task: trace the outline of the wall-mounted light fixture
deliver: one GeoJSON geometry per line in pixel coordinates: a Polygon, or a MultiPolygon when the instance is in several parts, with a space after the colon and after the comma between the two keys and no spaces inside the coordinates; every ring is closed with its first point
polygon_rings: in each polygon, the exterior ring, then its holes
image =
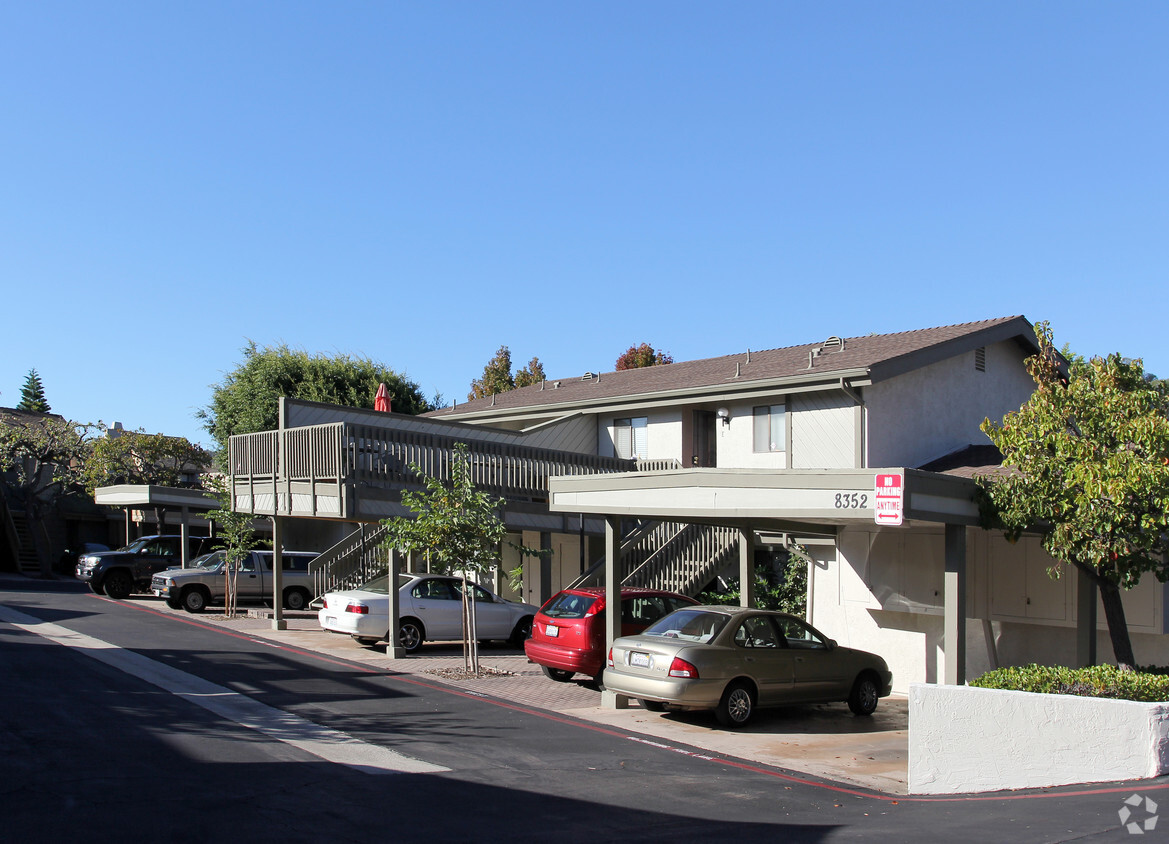
{"type": "Polygon", "coordinates": [[[716,414],[723,424],[725,425],[729,424],[729,410],[725,407],[720,407],[716,410],[716,414]]]}

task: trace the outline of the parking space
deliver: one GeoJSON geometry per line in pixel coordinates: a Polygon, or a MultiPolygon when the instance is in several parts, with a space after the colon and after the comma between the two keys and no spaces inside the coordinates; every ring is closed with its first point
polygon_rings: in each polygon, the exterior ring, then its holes
{"type": "Polygon", "coordinates": [[[265,611],[250,610],[248,615],[226,620],[220,607],[194,616],[167,608],[164,602],[151,597],[133,597],[153,609],[223,626],[296,647],[368,664],[372,667],[415,675],[420,679],[503,700],[516,705],[560,713],[639,734],[664,744],[685,746],[855,786],[896,794],[907,794],[908,762],[908,711],[904,695],[883,699],[873,717],[853,717],[845,704],[798,706],[760,711],[747,727],[735,731],[720,729],[711,712],[656,714],[641,709],[635,702],[626,710],[602,709],[599,692],[581,680],[559,683],[545,677],[538,666],[528,663],[522,651],[502,645],[482,645],[479,663],[494,672],[490,676],[462,679],[455,676],[464,664],[460,643],[425,643],[418,653],[404,659],[389,659],[381,647],[365,648],[346,636],[322,632],[313,613],[286,613],[287,630],[274,631],[265,611]]]}

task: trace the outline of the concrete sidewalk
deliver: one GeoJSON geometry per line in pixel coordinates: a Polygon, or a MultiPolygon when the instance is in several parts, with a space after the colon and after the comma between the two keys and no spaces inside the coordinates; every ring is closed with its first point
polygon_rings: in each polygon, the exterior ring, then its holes
{"type": "Polygon", "coordinates": [[[250,616],[226,620],[218,607],[196,616],[171,610],[160,599],[134,597],[154,609],[234,629],[264,639],[386,670],[414,675],[423,680],[481,694],[526,707],[560,713],[650,737],[662,743],[694,747],[716,755],[732,757],[853,786],[894,794],[907,794],[908,744],[907,698],[898,696],[882,699],[873,717],[853,717],[845,704],[798,706],[760,711],[746,728],[732,731],[719,728],[712,712],[650,714],[633,702],[627,710],[601,709],[599,692],[579,682],[557,683],[545,677],[538,666],[528,662],[522,651],[500,645],[481,646],[480,664],[506,675],[454,680],[440,672],[464,667],[460,643],[426,643],[417,654],[403,659],[386,658],[383,648],[364,648],[348,637],[322,632],[314,613],[286,613],[287,630],[275,631],[263,611],[252,611],[250,616]]]}

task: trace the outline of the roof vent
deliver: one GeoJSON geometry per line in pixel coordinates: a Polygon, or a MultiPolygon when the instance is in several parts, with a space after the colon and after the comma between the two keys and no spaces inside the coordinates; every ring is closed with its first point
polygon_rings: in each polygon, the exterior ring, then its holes
{"type": "Polygon", "coordinates": [[[581,380],[584,381],[591,381],[594,377],[594,372],[588,371],[582,375],[581,380]]]}
{"type": "Polygon", "coordinates": [[[845,343],[843,338],[836,336],[831,336],[821,345],[821,352],[836,352],[843,351],[845,343]]]}

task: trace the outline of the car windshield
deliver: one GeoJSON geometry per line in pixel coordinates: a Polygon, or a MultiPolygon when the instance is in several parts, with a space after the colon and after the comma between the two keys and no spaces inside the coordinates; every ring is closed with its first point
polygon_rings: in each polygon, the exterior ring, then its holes
{"type": "Polygon", "coordinates": [[[556,596],[541,609],[541,613],[549,618],[576,619],[583,618],[591,607],[596,603],[597,598],[593,596],[568,593],[563,593],[556,596]]]}
{"type": "Polygon", "coordinates": [[[148,538],[140,538],[124,546],[117,550],[124,552],[136,552],[148,545],[148,538]]]}
{"type": "Polygon", "coordinates": [[[190,566],[208,569],[213,569],[218,567],[223,561],[223,551],[214,552],[200,556],[191,561],[190,566]]]}
{"type": "Polygon", "coordinates": [[[726,624],[728,617],[721,613],[690,609],[686,609],[673,612],[659,620],[644,631],[644,635],[668,638],[678,638],[699,643],[709,643],[726,624]]]}

